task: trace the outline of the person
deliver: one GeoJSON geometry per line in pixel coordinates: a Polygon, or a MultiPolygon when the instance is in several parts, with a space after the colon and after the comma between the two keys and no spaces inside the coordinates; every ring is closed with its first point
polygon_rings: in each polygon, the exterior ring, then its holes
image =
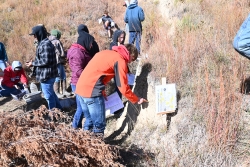
{"type": "Polygon", "coordinates": [[[4,44],[1,42],[0,43],[0,67],[3,72],[4,70],[8,64],[8,59],[4,44]]]}
{"type": "MultiPolygon", "coordinates": [[[[113,40],[110,44],[110,50],[112,50],[112,47],[115,46],[123,45],[125,40],[126,34],[124,31],[120,30],[116,30],[114,33],[113,38],[113,40]]],[[[115,89],[118,94],[121,99],[122,97],[122,95],[117,86],[116,87],[116,89],[115,89]]],[[[114,78],[115,85],[116,85],[116,81],[114,78]]],[[[128,67],[128,71],[129,73],[129,69],[128,67]]]]}
{"type": "Polygon", "coordinates": [[[67,92],[66,89],[66,75],[64,67],[64,64],[66,60],[66,57],[63,48],[63,46],[60,40],[61,36],[61,32],[59,30],[55,29],[54,29],[49,33],[52,34],[48,37],[50,41],[51,41],[55,48],[57,64],[58,75],[59,75],[56,79],[53,87],[55,92],[58,97],[59,98],[63,98],[61,97],[67,96],[65,97],[71,96],[71,93],[67,92]],[[62,90],[62,94],[60,94],[60,90],[62,90]]]}
{"type": "MultiPolygon", "coordinates": [[[[125,31],[128,35],[129,32],[129,28],[128,23],[125,23],[125,31]]],[[[127,8],[129,5],[129,1],[126,0],[126,2],[125,0],[123,6],[127,8]]]]}
{"type": "MultiPolygon", "coordinates": [[[[86,66],[93,56],[91,55],[89,51],[91,50],[94,39],[88,32],[87,26],[86,26],[82,24],[78,26],[78,31],[79,37],[78,35],[77,43],[73,43],[67,53],[67,57],[71,71],[71,87],[74,93],[75,91],[77,82],[82,72],[86,66]]],[[[81,128],[82,124],[81,123],[84,115],[83,112],[82,107],[81,107],[78,95],[76,93],[76,100],[77,108],[73,118],[72,127],[76,129],[77,128],[81,128]]]]}
{"type": "Polygon", "coordinates": [[[101,19],[103,23],[104,29],[106,29],[108,33],[108,37],[111,38],[112,38],[112,34],[111,27],[112,27],[116,26],[115,22],[113,20],[109,15],[107,10],[105,10],[103,15],[101,19]]]}
{"type": "Polygon", "coordinates": [[[121,30],[117,30],[114,32],[113,39],[113,40],[110,44],[110,49],[111,51],[113,46],[118,46],[122,44],[123,46],[125,39],[126,35],[125,31],[121,30]]]}
{"type": "Polygon", "coordinates": [[[130,5],[127,7],[126,12],[124,18],[125,23],[128,23],[129,27],[129,43],[133,45],[136,40],[136,47],[138,51],[139,55],[141,53],[140,44],[141,44],[142,26],[141,22],[144,21],[145,18],[143,9],[142,8],[138,6],[138,1],[136,0],[130,0],[130,5]]]}
{"type": "MultiPolygon", "coordinates": [[[[96,41],[95,42],[95,38],[92,44],[92,46],[89,51],[88,51],[91,57],[93,57],[98,51],[99,53],[99,47],[96,41]]],[[[87,26],[83,24],[80,24],[78,27],[78,31],[77,29],[80,38],[80,36],[85,36],[85,32],[89,34],[89,31],[87,26]]]]}
{"type": "Polygon", "coordinates": [[[0,96],[9,97],[7,96],[16,95],[21,94],[23,89],[28,87],[28,80],[26,75],[22,67],[22,65],[20,61],[13,61],[11,66],[9,65],[6,69],[5,67],[3,79],[1,83],[3,90],[0,90],[0,96]]]}
{"type": "Polygon", "coordinates": [[[48,104],[49,110],[50,110],[56,107],[57,108],[62,109],[62,107],[57,96],[54,91],[53,87],[55,80],[56,77],[58,76],[57,65],[55,50],[55,47],[47,37],[47,32],[44,26],[38,25],[34,27],[33,26],[32,31],[29,35],[32,35],[37,39],[38,43],[36,50],[36,56],[34,61],[32,60],[28,62],[27,61],[25,66],[30,67],[34,66],[33,71],[33,75],[37,76],[36,77],[36,80],[41,83],[41,88],[45,98],[48,104]]]}
{"type": "Polygon", "coordinates": [[[146,100],[138,97],[132,92],[128,84],[127,75],[128,70],[127,68],[127,64],[137,59],[138,53],[137,49],[131,44],[124,44],[126,45],[115,46],[110,50],[104,50],[97,53],[91,60],[82,72],[76,86],[76,92],[79,96],[80,102],[86,119],[84,123],[84,130],[86,130],[94,133],[94,134],[103,136],[106,125],[105,114],[105,105],[104,101],[105,95],[105,86],[111,79],[115,77],[117,85],[122,94],[129,100],[133,103],[141,104],[146,100]]]}

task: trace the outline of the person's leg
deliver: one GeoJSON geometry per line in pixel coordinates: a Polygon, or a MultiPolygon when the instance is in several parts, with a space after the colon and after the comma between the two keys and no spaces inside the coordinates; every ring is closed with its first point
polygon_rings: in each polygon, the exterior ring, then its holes
{"type": "Polygon", "coordinates": [[[103,135],[106,126],[105,113],[105,108],[104,97],[102,96],[98,96],[100,97],[88,98],[83,98],[84,101],[88,108],[89,113],[94,126],[93,128],[93,132],[96,133],[102,133],[103,135]]]}
{"type": "MultiPolygon", "coordinates": [[[[78,98],[83,112],[85,117],[85,121],[84,123],[83,130],[90,131],[92,131],[93,127],[93,119],[91,117],[88,106],[88,103],[86,103],[85,98],[79,95],[78,94],[78,98]]],[[[89,99],[88,97],[87,99],[89,99]]]]}
{"type": "Polygon", "coordinates": [[[8,97],[12,95],[10,94],[16,95],[21,93],[22,92],[14,87],[8,87],[4,85],[2,85],[3,90],[1,90],[0,94],[2,95],[0,96],[8,97]]]}
{"type": "Polygon", "coordinates": [[[140,54],[140,50],[141,40],[141,32],[136,32],[136,47],[138,51],[139,55],[140,54]]]}
{"type": "Polygon", "coordinates": [[[60,94],[60,87],[61,81],[60,83],[61,79],[61,68],[60,64],[57,64],[58,78],[57,76],[53,85],[54,91],[58,98],[62,98],[63,96],[64,95],[60,94]]]}
{"type": "Polygon", "coordinates": [[[129,32],[129,42],[130,44],[134,44],[134,43],[136,36],[136,32],[129,32]]]}
{"type": "MultiPolygon", "coordinates": [[[[81,128],[82,126],[82,121],[84,114],[83,115],[83,110],[82,110],[78,95],[76,95],[76,100],[77,108],[75,113],[74,116],[72,124],[72,127],[76,129],[77,128],[81,128]]],[[[76,86],[76,85],[71,84],[72,91],[75,92],[76,86]]]]}
{"type": "Polygon", "coordinates": [[[65,70],[63,64],[60,64],[60,74],[61,74],[60,78],[61,80],[62,94],[67,97],[72,95],[72,94],[66,91],[67,87],[66,76],[65,70]]]}
{"type": "Polygon", "coordinates": [[[48,104],[49,109],[52,109],[56,107],[57,108],[62,109],[62,106],[61,106],[58,98],[54,91],[53,87],[54,81],[55,83],[55,78],[51,78],[45,81],[46,82],[41,82],[41,88],[44,95],[44,97],[46,100],[48,104]]]}

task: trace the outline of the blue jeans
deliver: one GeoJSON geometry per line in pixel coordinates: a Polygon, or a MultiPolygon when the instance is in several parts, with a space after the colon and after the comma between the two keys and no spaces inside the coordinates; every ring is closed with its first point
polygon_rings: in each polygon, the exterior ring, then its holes
{"type": "Polygon", "coordinates": [[[102,96],[95,97],[91,98],[87,98],[80,96],[79,97],[80,103],[84,113],[84,115],[86,119],[84,125],[84,130],[90,130],[93,128],[92,132],[93,131],[95,133],[104,133],[104,132],[106,125],[105,112],[105,108],[104,97],[102,96]]]}
{"type": "Polygon", "coordinates": [[[2,70],[3,72],[6,67],[6,65],[5,61],[1,60],[0,61],[0,67],[2,70]]]}
{"type": "Polygon", "coordinates": [[[141,32],[129,32],[129,42],[130,44],[134,44],[135,40],[136,42],[136,47],[138,51],[139,55],[140,54],[140,50],[141,38],[141,32]]]}
{"type": "Polygon", "coordinates": [[[62,109],[62,107],[58,98],[54,91],[53,87],[54,81],[55,83],[55,78],[51,78],[43,82],[41,82],[41,88],[44,95],[44,97],[46,100],[48,104],[49,109],[57,108],[62,109]]]}
{"type": "MultiPolygon", "coordinates": [[[[76,129],[77,128],[82,128],[82,120],[84,116],[83,110],[80,103],[79,99],[79,95],[76,94],[76,100],[77,108],[73,119],[72,126],[72,127],[76,129]]],[[[76,86],[76,85],[71,84],[72,91],[75,92],[76,86]]],[[[85,110],[87,110],[86,108],[85,110]]]]}
{"type": "Polygon", "coordinates": [[[57,64],[57,68],[59,77],[56,77],[55,83],[56,82],[60,82],[62,80],[66,80],[66,76],[65,71],[63,64],[57,64]]]}
{"type": "Polygon", "coordinates": [[[2,85],[3,90],[0,90],[0,94],[5,97],[8,97],[12,95],[10,94],[16,95],[21,93],[21,90],[25,89],[24,88],[22,84],[18,83],[15,85],[18,85],[20,88],[20,90],[15,88],[13,85],[13,87],[9,87],[4,85],[2,85]]]}

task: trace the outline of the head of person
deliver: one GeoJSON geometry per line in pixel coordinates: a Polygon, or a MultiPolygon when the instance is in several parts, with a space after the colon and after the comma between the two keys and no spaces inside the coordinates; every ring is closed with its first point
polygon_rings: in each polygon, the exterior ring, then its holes
{"type": "Polygon", "coordinates": [[[104,16],[108,16],[108,11],[106,9],[104,12],[104,16]]]}
{"type": "Polygon", "coordinates": [[[32,32],[28,35],[33,35],[35,39],[36,38],[38,42],[38,43],[42,41],[43,39],[47,38],[48,34],[47,30],[46,29],[42,24],[40,24],[32,28],[32,32]]]}
{"type": "Polygon", "coordinates": [[[94,41],[94,37],[89,34],[85,32],[81,32],[83,33],[80,33],[77,39],[77,44],[82,45],[80,46],[84,47],[89,53],[91,49],[94,41]]]}
{"type": "Polygon", "coordinates": [[[22,70],[22,65],[20,61],[13,61],[12,64],[12,70],[16,73],[22,70]]]}
{"type": "Polygon", "coordinates": [[[138,51],[136,47],[132,44],[124,44],[124,45],[128,51],[129,53],[129,59],[128,63],[130,63],[136,60],[138,56],[138,51]]]}
{"type": "Polygon", "coordinates": [[[82,31],[83,32],[89,33],[89,31],[86,25],[82,24],[81,23],[78,27],[78,31],[77,29],[78,33],[79,35],[82,31]]]}
{"type": "Polygon", "coordinates": [[[130,5],[134,4],[137,5],[138,4],[138,0],[130,0],[130,5]]]}
{"type": "Polygon", "coordinates": [[[52,29],[50,33],[50,34],[54,36],[58,39],[62,38],[61,37],[61,32],[60,31],[56,29],[52,29]]]}
{"type": "Polygon", "coordinates": [[[124,44],[125,39],[126,35],[125,31],[120,30],[116,30],[114,33],[113,38],[113,42],[118,43],[119,41],[120,44],[124,44]]]}

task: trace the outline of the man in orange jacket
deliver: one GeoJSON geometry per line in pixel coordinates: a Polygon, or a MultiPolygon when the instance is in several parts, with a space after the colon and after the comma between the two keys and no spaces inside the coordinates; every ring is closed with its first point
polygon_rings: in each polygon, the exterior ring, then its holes
{"type": "Polygon", "coordinates": [[[120,91],[127,99],[133,103],[141,104],[147,100],[137,97],[132,91],[129,86],[127,76],[128,71],[127,64],[131,62],[136,60],[138,56],[138,52],[135,46],[131,44],[124,44],[126,45],[115,46],[110,50],[105,50],[98,53],[94,56],[85,68],[81,74],[76,86],[76,94],[78,94],[82,109],[86,118],[83,129],[97,133],[103,134],[105,129],[106,124],[105,115],[105,105],[104,101],[105,95],[105,86],[111,79],[115,77],[116,82],[117,86],[120,91]]]}

